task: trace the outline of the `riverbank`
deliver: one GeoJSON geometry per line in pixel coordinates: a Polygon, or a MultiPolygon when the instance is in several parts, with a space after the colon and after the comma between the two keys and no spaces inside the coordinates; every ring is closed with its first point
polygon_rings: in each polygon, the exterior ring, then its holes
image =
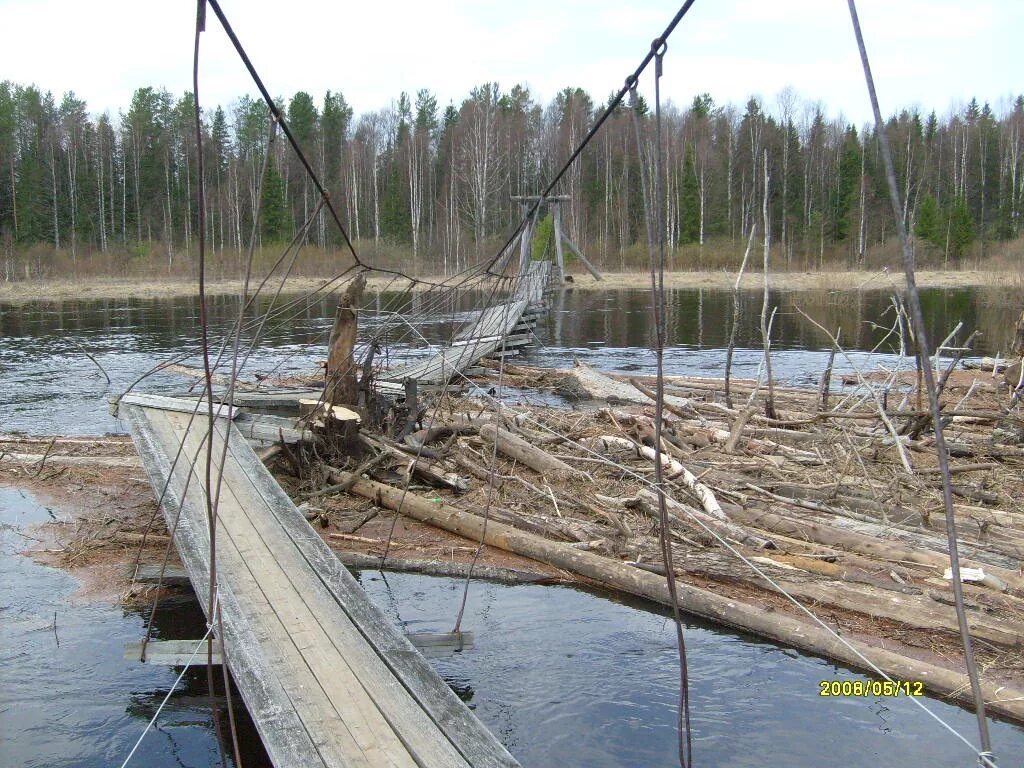
{"type": "MultiPolygon", "coordinates": [[[[143,299],[178,298],[198,295],[198,287],[195,281],[143,279],[133,280],[98,278],[85,278],[77,280],[16,281],[0,283],[0,302],[14,304],[45,301],[92,300],[139,298],[143,299]]],[[[902,272],[868,271],[775,272],[770,275],[770,286],[776,290],[797,291],[838,290],[896,290],[904,284],[902,272]]],[[[1024,287],[1024,276],[1014,270],[922,270],[917,273],[918,286],[926,288],[1024,287]]],[[[665,284],[669,289],[731,289],[735,283],[735,273],[723,271],[677,271],[666,273],[665,284]]],[[[580,291],[643,289],[649,286],[649,275],[645,272],[608,272],[599,282],[586,274],[573,275],[572,288],[580,291]]],[[[207,295],[228,295],[241,293],[242,283],[237,280],[219,280],[206,284],[207,295]]],[[[291,277],[287,289],[290,293],[307,292],[321,287],[327,278],[291,277]]],[[[759,289],[763,285],[762,274],[748,271],[740,285],[746,289],[759,289]]],[[[391,282],[390,276],[373,276],[368,281],[368,290],[385,290],[391,282]]],[[[430,284],[443,281],[444,276],[424,276],[420,289],[428,289],[430,284]]]]}

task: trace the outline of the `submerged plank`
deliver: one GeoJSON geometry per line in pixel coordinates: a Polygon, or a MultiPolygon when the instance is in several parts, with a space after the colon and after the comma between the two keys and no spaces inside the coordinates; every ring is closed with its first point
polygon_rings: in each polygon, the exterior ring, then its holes
{"type": "MultiPolygon", "coordinates": [[[[191,639],[193,640],[151,640],[145,644],[141,641],[126,644],[124,655],[125,660],[140,661],[144,663],[177,666],[202,666],[208,663],[207,641],[191,639]]],[[[212,664],[219,666],[222,662],[222,650],[219,641],[214,641],[212,664]]]]}

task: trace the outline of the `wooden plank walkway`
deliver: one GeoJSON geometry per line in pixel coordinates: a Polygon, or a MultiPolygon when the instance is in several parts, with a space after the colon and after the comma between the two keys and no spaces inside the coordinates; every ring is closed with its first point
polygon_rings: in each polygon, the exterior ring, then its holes
{"type": "Polygon", "coordinates": [[[528,308],[540,303],[550,275],[550,262],[540,261],[531,264],[528,272],[517,280],[515,290],[508,301],[477,311],[453,338],[450,344],[429,357],[384,371],[378,377],[378,383],[393,388],[410,378],[422,385],[443,385],[481,359],[499,352],[503,347],[510,349],[521,344],[518,338],[514,344],[508,344],[508,338],[520,323],[528,308]]]}
{"type": "MultiPolygon", "coordinates": [[[[227,459],[220,473],[215,466],[213,484],[222,476],[217,525],[218,597],[225,631],[221,640],[225,658],[274,766],[427,768],[431,766],[512,768],[518,764],[379,610],[299,512],[236,429],[231,429],[227,442],[227,459]]],[[[150,481],[158,493],[170,477],[163,512],[197,595],[207,595],[209,587],[209,536],[204,489],[207,423],[198,418],[189,426],[189,414],[147,405],[121,402],[119,414],[127,423],[150,481]]],[[[219,462],[229,421],[218,419],[213,442],[214,462],[219,462]]]]}

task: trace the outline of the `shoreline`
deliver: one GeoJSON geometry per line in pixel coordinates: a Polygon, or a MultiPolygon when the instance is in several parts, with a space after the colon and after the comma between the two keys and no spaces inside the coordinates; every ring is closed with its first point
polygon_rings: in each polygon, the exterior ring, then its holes
{"type": "MultiPolygon", "coordinates": [[[[134,280],[103,278],[84,278],[77,280],[23,281],[0,283],[0,303],[14,304],[79,300],[180,298],[199,295],[196,282],[147,277],[134,280]]],[[[772,289],[788,291],[899,289],[904,284],[902,272],[890,270],[886,273],[879,271],[774,272],[769,276],[772,289]]],[[[916,273],[918,286],[924,288],[1021,287],[1024,283],[1021,274],[1013,270],[921,270],[916,273]]],[[[735,284],[735,273],[723,271],[677,271],[665,273],[665,286],[670,289],[703,288],[715,290],[731,290],[735,284]]],[[[585,274],[574,274],[573,289],[579,291],[621,290],[644,290],[650,282],[647,272],[608,272],[600,282],[585,274]]],[[[215,280],[207,283],[206,292],[212,296],[239,294],[242,284],[240,280],[215,280]]],[[[327,278],[295,277],[290,279],[286,293],[305,292],[319,287],[327,278]]],[[[747,272],[740,287],[749,290],[762,288],[761,272],[747,272]]],[[[370,277],[367,289],[380,291],[391,281],[387,278],[370,277]]],[[[445,278],[423,276],[424,280],[439,281],[445,278]]],[[[425,290],[430,286],[422,285],[418,290],[425,290]]]]}

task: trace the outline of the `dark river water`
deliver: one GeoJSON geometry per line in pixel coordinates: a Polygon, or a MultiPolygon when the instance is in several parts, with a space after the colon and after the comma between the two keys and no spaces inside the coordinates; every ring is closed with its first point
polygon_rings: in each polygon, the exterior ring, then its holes
{"type": "MultiPolygon", "coordinates": [[[[473,583],[464,626],[476,634],[475,648],[430,662],[526,766],[668,766],[674,764],[677,667],[672,624],[658,608],[605,594],[552,586],[505,586],[473,583]]],[[[75,579],[18,553],[40,547],[32,527],[60,513],[20,490],[0,487],[0,766],[120,766],[181,670],[124,661],[124,644],[142,638],[144,611],[77,597],[75,579]]],[[[687,626],[696,766],[960,766],[974,764],[972,752],[907,699],[819,698],[819,680],[864,676],[780,646],[693,621],[687,626]]],[[[196,301],[195,300],[79,302],[0,307],[0,430],[43,434],[121,431],[105,403],[151,366],[197,344],[196,301]],[[110,386],[82,350],[91,353],[114,381],[110,386]]],[[[538,332],[540,345],[525,352],[523,363],[565,366],[573,355],[598,367],[646,371],[652,368],[646,294],[638,292],[556,294],[538,332]]],[[[798,307],[828,328],[840,327],[856,364],[898,364],[898,343],[884,342],[879,355],[870,355],[892,321],[886,293],[778,294],[774,337],[776,374],[788,382],[817,383],[829,341],[796,311],[798,307]]],[[[203,671],[189,670],[130,766],[219,766],[221,753],[203,671]]],[[[732,307],[728,292],[677,290],[670,298],[668,372],[721,375],[732,307]]],[[[461,583],[451,579],[367,571],[357,574],[367,591],[395,622],[410,631],[446,631],[452,624],[461,583]]],[[[305,371],[320,358],[334,305],[317,301],[273,325],[246,370],[305,371]]],[[[1012,310],[997,293],[932,291],[924,296],[933,335],[943,336],[959,321],[983,334],[976,353],[993,354],[1005,347],[1012,310]]],[[[736,374],[755,375],[760,356],[757,326],[761,297],[745,293],[736,374]]],[[[186,599],[158,612],[157,632],[163,638],[194,638],[206,631],[200,610],[186,599]]],[[[1014,765],[1024,751],[1024,729],[994,721],[992,736],[1003,765],[1014,765]]],[[[972,742],[977,741],[973,714],[926,698],[922,703],[972,742]]],[[[239,712],[247,767],[266,763],[245,710],[239,712]]],[[[212,311],[214,329],[226,328],[238,310],[233,299],[216,299],[212,311]]],[[[146,390],[175,391],[185,380],[166,374],[147,381],[146,390]]],[[[435,342],[450,330],[451,324],[423,321],[416,332],[435,342]]],[[[223,698],[216,698],[213,707],[223,719],[223,698]]],[[[473,296],[452,312],[472,307],[473,296]]]]}

